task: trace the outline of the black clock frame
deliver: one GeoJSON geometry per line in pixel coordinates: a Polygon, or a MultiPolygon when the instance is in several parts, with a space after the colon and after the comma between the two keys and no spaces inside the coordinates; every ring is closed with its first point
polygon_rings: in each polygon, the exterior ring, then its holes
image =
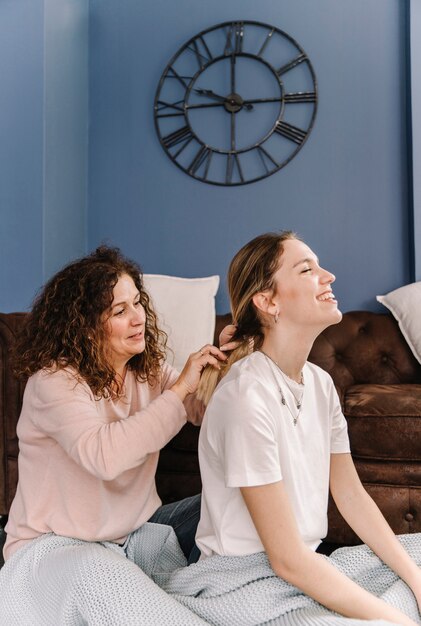
{"type": "Polygon", "coordinates": [[[237,186],[259,181],[280,170],[292,160],[307,140],[314,125],[317,109],[317,80],[312,64],[302,47],[289,35],[276,27],[257,21],[244,20],[224,22],[205,29],[187,41],[172,57],[161,76],[157,89],[154,102],[154,122],[160,143],[171,160],[184,172],[199,181],[221,186],[237,186]],[[202,104],[189,104],[190,95],[198,77],[206,69],[217,62],[230,57],[233,65],[237,57],[247,57],[263,63],[272,73],[279,83],[281,94],[279,98],[259,98],[244,100],[233,90],[226,96],[220,96],[209,90],[193,90],[216,101],[202,104]],[[252,108],[255,103],[280,102],[280,111],[272,127],[262,139],[244,148],[236,149],[232,131],[235,114],[243,108],[252,108]],[[221,106],[231,115],[231,150],[220,149],[210,146],[197,136],[189,122],[189,110],[221,106]],[[275,33],[289,41],[300,53],[278,69],[261,56],[275,33]],[[313,84],[313,91],[284,93],[282,76],[303,63],[307,64],[313,84]],[[310,122],[305,129],[297,127],[282,120],[286,104],[304,103],[313,105],[310,122]],[[297,146],[280,164],[262,145],[276,132],[297,146]],[[265,171],[262,175],[245,180],[238,155],[253,150],[257,150],[265,171]],[[244,29],[247,25],[261,27],[267,30],[267,35],[257,53],[243,51],[244,29]],[[161,90],[166,80],[177,80],[185,90],[184,100],[170,103],[160,99],[161,90]],[[195,54],[199,68],[193,76],[180,76],[172,65],[186,52],[195,54]],[[205,36],[218,29],[227,29],[225,48],[223,54],[213,56],[206,42],[205,36]],[[207,177],[213,153],[227,155],[225,180],[212,180],[207,177]],[[159,120],[167,117],[184,117],[184,125],[170,133],[162,135],[159,120]],[[187,167],[176,160],[193,139],[201,146],[187,167]],[[231,180],[236,166],[239,180],[231,180]],[[206,163],[203,175],[197,175],[198,170],[206,163]],[[269,169],[269,163],[274,166],[269,169]]]}

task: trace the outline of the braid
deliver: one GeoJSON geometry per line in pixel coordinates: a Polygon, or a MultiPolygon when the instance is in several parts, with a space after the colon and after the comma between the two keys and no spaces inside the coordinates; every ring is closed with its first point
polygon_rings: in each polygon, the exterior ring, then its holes
{"type": "Polygon", "coordinates": [[[278,268],[283,250],[284,241],[298,238],[290,231],[284,231],[280,233],[268,233],[255,238],[238,251],[230,265],[228,273],[228,286],[231,304],[232,317],[237,322],[237,329],[231,340],[237,341],[239,345],[230,354],[226,362],[221,363],[221,369],[217,370],[211,366],[207,366],[202,375],[197,395],[203,402],[207,404],[217,384],[235,362],[261,347],[264,337],[264,329],[262,320],[253,302],[253,296],[262,291],[274,289],[274,275],[278,268]]]}

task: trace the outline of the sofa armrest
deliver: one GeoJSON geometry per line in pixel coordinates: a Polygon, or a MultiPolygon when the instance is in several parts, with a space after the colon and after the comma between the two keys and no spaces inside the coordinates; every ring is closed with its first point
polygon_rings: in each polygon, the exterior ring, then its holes
{"type": "Polygon", "coordinates": [[[16,490],[17,478],[17,468],[18,446],[16,427],[20,412],[25,384],[17,379],[12,372],[11,359],[11,350],[14,344],[16,335],[24,322],[27,314],[23,313],[0,313],[0,450],[0,516],[7,515],[16,490]]]}

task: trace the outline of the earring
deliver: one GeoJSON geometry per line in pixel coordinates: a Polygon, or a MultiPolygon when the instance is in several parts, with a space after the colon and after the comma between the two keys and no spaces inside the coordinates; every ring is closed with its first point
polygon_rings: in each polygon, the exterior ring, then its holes
{"type": "Polygon", "coordinates": [[[279,317],[279,313],[278,310],[275,314],[274,319],[275,324],[278,323],[279,317]]]}

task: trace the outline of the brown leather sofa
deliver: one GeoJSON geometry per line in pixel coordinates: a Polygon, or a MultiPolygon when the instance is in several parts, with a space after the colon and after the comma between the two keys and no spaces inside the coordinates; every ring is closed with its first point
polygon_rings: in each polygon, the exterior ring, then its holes
{"type": "MultiPolygon", "coordinates": [[[[359,473],[367,489],[381,509],[396,533],[421,532],[421,366],[414,358],[392,316],[367,312],[350,312],[345,314],[341,323],[326,330],[317,338],[309,359],[329,372],[337,387],[348,423],[352,453],[359,473]]],[[[9,351],[17,331],[26,318],[24,313],[0,314],[0,522],[4,524],[16,489],[18,445],[16,435],[16,425],[20,410],[24,384],[18,382],[11,372],[9,351]]],[[[158,489],[164,502],[170,502],[199,492],[201,487],[197,455],[198,429],[188,423],[161,453],[157,476],[158,489]]],[[[329,508],[329,532],[326,541],[337,545],[350,545],[358,543],[358,539],[341,517],[331,501],[329,508]]],[[[215,338],[231,317],[217,316],[215,338]]]]}

